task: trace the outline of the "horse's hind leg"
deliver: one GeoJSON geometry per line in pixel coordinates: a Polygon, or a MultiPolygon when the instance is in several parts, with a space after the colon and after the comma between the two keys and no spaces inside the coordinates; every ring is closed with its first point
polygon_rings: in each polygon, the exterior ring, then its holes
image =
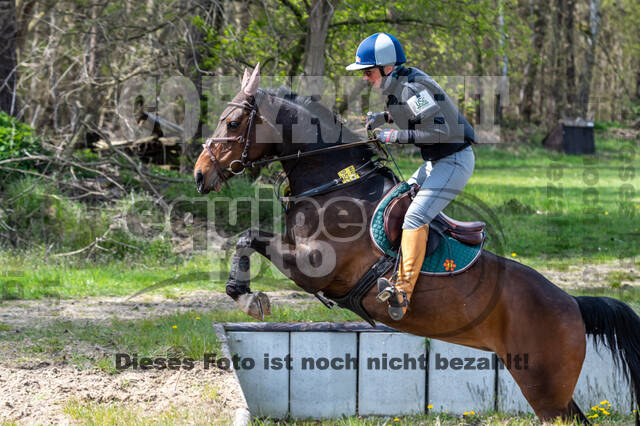
{"type": "Polygon", "coordinates": [[[581,312],[576,300],[530,268],[510,261],[505,261],[501,279],[504,281],[502,297],[503,303],[496,308],[495,327],[499,327],[495,336],[494,351],[504,360],[514,359],[515,355],[522,357],[527,356],[527,363],[519,368],[515,365],[506,365],[522,392],[538,417],[543,421],[552,421],[559,417],[570,421],[575,414],[581,418],[576,405],[572,403],[573,393],[581,371],[586,351],[586,334],[581,312]]]}
{"type": "Polygon", "coordinates": [[[574,388],[580,373],[582,362],[579,345],[574,346],[560,343],[558,350],[549,351],[544,354],[540,352],[535,353],[535,357],[529,354],[529,369],[516,369],[512,367],[510,371],[518,384],[523,394],[530,404],[537,416],[543,421],[552,421],[559,418],[569,421],[576,420],[589,424],[586,418],[572,398],[574,388]]]}
{"type": "Polygon", "coordinates": [[[569,409],[569,414],[570,418],[575,419],[586,425],[590,424],[590,423],[587,418],[573,399],[571,399],[568,409],[569,409]]]}
{"type": "Polygon", "coordinates": [[[499,354],[503,360],[513,359],[517,353],[522,357],[527,356],[527,365],[520,368],[516,365],[507,366],[525,397],[541,421],[551,421],[559,417],[571,421],[576,416],[582,421],[586,420],[577,406],[572,400],[574,389],[580,374],[586,350],[585,330],[579,309],[570,297],[559,296],[554,302],[539,307],[535,313],[522,309],[521,313],[536,321],[528,321],[527,327],[521,325],[526,323],[521,315],[517,317],[518,321],[510,321],[505,334],[507,338],[505,345],[499,354]]]}

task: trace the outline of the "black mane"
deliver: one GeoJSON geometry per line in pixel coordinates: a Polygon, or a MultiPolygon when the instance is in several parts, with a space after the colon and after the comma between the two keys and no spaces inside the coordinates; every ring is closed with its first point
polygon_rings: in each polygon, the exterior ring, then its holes
{"type": "MultiPolygon", "coordinates": [[[[316,101],[312,97],[298,95],[285,86],[277,89],[260,89],[257,98],[258,107],[262,114],[266,114],[280,135],[282,142],[276,153],[281,157],[299,152],[308,152],[332,146],[360,141],[365,138],[344,125],[330,109],[316,101]],[[259,97],[270,97],[270,103],[259,97]],[[297,123],[310,123],[306,126],[301,126],[297,123]]],[[[324,184],[338,177],[338,172],[352,166],[357,169],[367,164],[376,153],[371,145],[359,145],[354,147],[282,161],[283,168],[287,174],[293,194],[297,194],[314,187],[324,184]]]]}
{"type": "MultiPolygon", "coordinates": [[[[319,137],[318,145],[315,149],[338,144],[356,142],[364,139],[363,137],[349,128],[341,122],[337,114],[332,111],[324,105],[317,101],[311,96],[300,95],[291,91],[290,87],[282,86],[276,89],[261,89],[259,90],[282,101],[283,105],[291,106],[288,108],[282,108],[278,113],[279,122],[287,124],[295,123],[297,119],[296,115],[300,112],[311,115],[314,122],[318,120],[322,129],[320,134],[339,134],[339,139],[336,137],[330,139],[337,139],[337,143],[332,140],[326,141],[324,137],[319,137]]],[[[369,146],[363,146],[359,152],[366,152],[369,158],[377,153],[369,146]]]]}

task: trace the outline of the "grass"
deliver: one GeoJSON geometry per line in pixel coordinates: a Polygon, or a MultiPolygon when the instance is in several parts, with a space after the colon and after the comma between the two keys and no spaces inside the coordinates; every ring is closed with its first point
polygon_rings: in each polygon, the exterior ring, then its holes
{"type": "Polygon", "coordinates": [[[624,281],[629,281],[634,280],[639,277],[628,271],[614,271],[607,274],[606,280],[610,287],[615,288],[620,288],[624,281]]]}
{"type": "Polygon", "coordinates": [[[593,288],[584,288],[572,290],[570,293],[575,296],[586,296],[609,297],[615,298],[629,304],[638,313],[640,313],[640,290],[636,287],[614,287],[612,288],[603,287],[593,288]]]}
{"type": "MultiPolygon", "coordinates": [[[[527,426],[533,424],[543,424],[532,414],[521,414],[517,415],[497,412],[478,413],[463,415],[455,415],[444,413],[433,413],[409,416],[391,417],[344,417],[340,419],[322,420],[294,420],[280,421],[268,419],[255,419],[250,423],[254,426],[275,426],[282,425],[307,426],[318,425],[325,426],[359,426],[416,425],[476,425],[499,426],[527,426]]],[[[633,416],[613,412],[608,416],[598,417],[596,421],[601,425],[633,424],[633,416]]],[[[563,422],[558,420],[545,425],[579,425],[579,422],[563,422]]]]}
{"type": "MultiPolygon", "coordinates": [[[[575,264],[595,263],[636,256],[640,251],[640,198],[634,188],[640,187],[640,175],[633,173],[633,167],[637,162],[637,142],[609,138],[600,134],[596,138],[596,156],[571,156],[548,152],[540,147],[528,144],[513,146],[477,146],[475,171],[463,193],[444,211],[451,216],[464,220],[483,220],[488,223],[490,236],[487,245],[488,249],[507,256],[515,252],[519,259],[530,266],[555,268],[575,264]],[[504,239],[499,239],[501,229],[504,239]]],[[[400,158],[399,164],[407,178],[423,161],[417,156],[400,158]]]]}
{"type": "MultiPolygon", "coordinates": [[[[294,420],[280,421],[268,419],[252,419],[251,426],[271,426],[282,425],[307,426],[317,425],[336,426],[379,426],[408,424],[413,425],[453,425],[524,426],[541,423],[536,417],[530,414],[512,415],[504,413],[482,413],[459,416],[443,413],[395,417],[344,417],[339,419],[323,420],[294,420]]],[[[102,424],[106,425],[127,424],[135,425],[140,424],[180,424],[184,423],[211,424],[222,421],[219,419],[195,417],[193,411],[173,408],[150,417],[139,409],[121,404],[107,403],[82,402],[77,400],[72,400],[64,405],[64,412],[68,415],[84,424],[102,424]]],[[[602,425],[633,424],[633,416],[612,412],[609,416],[592,419],[602,425]]],[[[568,422],[556,421],[544,424],[554,425],[578,425],[578,422],[568,422]]]]}
{"type": "MultiPolygon", "coordinates": [[[[548,152],[532,144],[477,146],[475,172],[465,190],[446,210],[449,215],[462,220],[483,219],[488,225],[489,235],[487,249],[537,268],[566,269],[572,265],[585,265],[627,258],[638,265],[640,200],[633,188],[640,188],[640,175],[631,170],[637,142],[610,138],[600,132],[596,139],[597,156],[569,156],[548,152]]],[[[84,257],[53,258],[45,246],[21,251],[0,251],[0,263],[5,266],[0,274],[0,299],[75,298],[90,296],[124,296],[156,285],[156,293],[170,297],[180,290],[200,289],[222,291],[227,278],[231,251],[210,251],[212,256],[205,254],[206,242],[193,226],[187,224],[182,231],[189,235],[199,234],[191,243],[193,250],[186,256],[167,253],[169,235],[146,242],[130,237],[144,249],[99,262],[83,261],[84,257]]],[[[253,186],[247,178],[235,178],[231,187],[214,196],[193,198],[195,192],[191,181],[169,185],[164,191],[174,207],[174,219],[191,214],[209,222],[217,232],[236,233],[250,226],[276,230],[281,224],[281,211],[268,186],[253,186]]],[[[253,268],[258,279],[253,280],[262,290],[289,289],[297,288],[260,256],[253,255],[253,268]]],[[[423,162],[418,155],[401,154],[397,160],[406,178],[423,162]]],[[[144,197],[133,198],[127,205],[137,221],[145,217],[148,200],[144,197]]],[[[612,276],[602,280],[614,288],[622,283],[624,277],[612,276]]],[[[76,231],[67,228],[66,234],[76,231]]]]}
{"type": "MultiPolygon", "coordinates": [[[[0,263],[4,265],[4,271],[0,273],[0,300],[52,298],[78,298],[92,296],[127,296],[148,289],[150,293],[170,297],[180,291],[197,289],[223,292],[228,276],[231,252],[218,252],[216,257],[200,255],[171,262],[163,263],[158,260],[150,262],[145,259],[116,260],[111,262],[94,264],[89,262],[45,261],[30,255],[16,255],[6,252],[0,254],[0,263]]],[[[296,285],[289,281],[265,259],[257,255],[252,258],[252,276],[260,282],[260,289],[270,291],[284,289],[297,289],[296,285]]]]}
{"type": "Polygon", "coordinates": [[[63,412],[80,424],[87,425],[169,425],[178,424],[193,425],[230,424],[232,420],[221,418],[214,412],[201,408],[169,407],[160,412],[150,412],[142,407],[138,407],[117,403],[106,403],[86,402],[78,400],[71,400],[63,405],[63,412]]]}
{"type": "MultiPolygon", "coordinates": [[[[115,360],[115,353],[136,354],[140,357],[187,357],[197,360],[202,360],[205,353],[215,353],[220,351],[212,326],[212,322],[256,322],[238,309],[228,310],[219,309],[206,312],[192,311],[185,313],[153,317],[141,320],[124,320],[113,319],[104,323],[85,321],[56,320],[37,327],[15,327],[5,326],[0,332],[0,348],[3,343],[14,353],[19,353],[23,361],[45,358],[51,362],[70,362],[80,368],[97,368],[110,373],[116,373],[115,360]],[[83,351],[85,347],[92,350],[83,351]]],[[[264,319],[269,322],[306,321],[333,321],[338,322],[359,320],[357,316],[349,311],[340,309],[330,311],[317,302],[303,307],[275,306],[271,315],[264,319]]]]}

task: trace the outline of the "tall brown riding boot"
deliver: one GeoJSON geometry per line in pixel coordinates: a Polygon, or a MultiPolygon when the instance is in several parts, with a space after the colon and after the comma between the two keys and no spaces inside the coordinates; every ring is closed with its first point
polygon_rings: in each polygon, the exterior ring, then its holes
{"type": "Polygon", "coordinates": [[[377,299],[380,302],[387,300],[389,303],[389,314],[393,320],[401,320],[406,312],[425,257],[429,226],[424,225],[416,229],[402,231],[401,249],[402,257],[399,268],[397,280],[395,286],[385,288],[381,288],[387,280],[383,279],[379,280],[378,285],[380,292],[377,299]]]}

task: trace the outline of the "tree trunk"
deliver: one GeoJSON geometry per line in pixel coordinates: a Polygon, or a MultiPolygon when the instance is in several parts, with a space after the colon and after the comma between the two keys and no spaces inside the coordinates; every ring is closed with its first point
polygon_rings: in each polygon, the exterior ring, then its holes
{"type": "MultiPolygon", "coordinates": [[[[187,28],[188,34],[185,36],[187,41],[185,51],[185,74],[193,81],[197,91],[201,105],[207,105],[207,99],[203,92],[203,82],[201,70],[202,58],[202,50],[205,45],[205,36],[201,29],[196,25],[190,24],[187,28]]],[[[184,140],[182,144],[180,165],[179,168],[180,173],[188,173],[193,160],[197,155],[199,151],[201,139],[203,138],[203,120],[198,120],[198,125],[194,137],[190,140],[184,140]]],[[[223,28],[221,15],[216,8],[214,12],[212,20],[209,24],[214,28],[223,28]]],[[[198,2],[202,10],[206,10],[209,2],[206,0],[202,0],[198,2]]],[[[200,112],[206,117],[206,110],[200,112]]]]}
{"type": "Polygon", "coordinates": [[[566,7],[567,5],[565,34],[567,58],[566,61],[566,85],[567,107],[567,113],[571,119],[575,119],[577,114],[576,95],[577,97],[576,89],[574,43],[574,24],[575,6],[576,0],[566,0],[566,7]]]}
{"type": "Polygon", "coordinates": [[[521,106],[521,110],[524,120],[530,122],[533,113],[535,88],[537,84],[537,75],[542,59],[542,52],[546,31],[547,24],[546,17],[546,2],[543,6],[542,0],[538,0],[534,2],[533,11],[534,18],[532,39],[532,43],[534,50],[530,59],[528,72],[526,76],[526,81],[523,92],[523,96],[521,106]]]}
{"type": "Polygon", "coordinates": [[[87,51],[86,56],[87,66],[87,73],[90,81],[93,81],[95,77],[96,63],[97,34],[99,30],[98,26],[95,23],[97,19],[97,5],[93,5],[91,8],[91,17],[94,24],[90,28],[90,32],[87,43],[87,51]]]}
{"type": "Polygon", "coordinates": [[[36,5],[36,0],[24,0],[17,5],[16,16],[17,33],[16,42],[17,57],[19,57],[24,48],[25,41],[26,41],[30,23],[33,16],[33,12],[36,5]]]}
{"type": "Polygon", "coordinates": [[[563,35],[565,0],[556,0],[553,27],[552,58],[553,63],[551,92],[550,95],[553,100],[552,113],[553,120],[556,120],[562,116],[564,111],[564,92],[565,70],[566,70],[564,57],[565,53],[563,43],[564,39],[563,35]]]}
{"type": "Polygon", "coordinates": [[[636,61],[638,62],[637,70],[638,69],[637,73],[636,74],[636,87],[635,98],[638,100],[640,100],[640,61],[636,61]]]}
{"type": "Polygon", "coordinates": [[[502,123],[503,113],[503,103],[507,104],[503,97],[507,90],[508,68],[508,61],[507,48],[504,17],[503,1],[499,0],[499,13],[500,43],[500,47],[503,53],[501,72],[500,90],[497,101],[497,121],[502,123]]]}
{"type": "Polygon", "coordinates": [[[479,77],[475,79],[476,86],[472,88],[475,91],[473,103],[475,110],[474,116],[468,116],[467,118],[472,120],[472,125],[479,126],[482,122],[482,108],[485,103],[484,94],[483,80],[481,77],[485,75],[484,70],[484,45],[483,47],[484,39],[482,34],[479,14],[472,13],[473,20],[472,25],[474,36],[473,53],[474,51],[475,60],[473,65],[474,75],[479,77]]]}
{"type": "Polygon", "coordinates": [[[11,115],[15,115],[16,107],[17,62],[16,53],[16,46],[17,32],[16,19],[15,0],[0,0],[0,109],[11,115]]]}
{"type": "Polygon", "coordinates": [[[232,6],[233,10],[231,20],[233,21],[233,25],[238,33],[243,33],[248,28],[251,23],[251,17],[249,13],[249,9],[250,5],[248,1],[240,0],[242,1],[233,1],[232,6]]]}
{"type": "Polygon", "coordinates": [[[585,68],[582,74],[580,93],[579,112],[581,116],[586,117],[588,112],[588,108],[590,95],[590,88],[595,60],[597,40],[600,20],[599,12],[600,6],[600,0],[590,0],[589,19],[589,35],[587,38],[588,48],[585,60],[585,68]]]}
{"type": "MultiPolygon", "coordinates": [[[[313,76],[324,76],[325,70],[325,54],[326,42],[329,26],[335,10],[330,0],[312,0],[308,12],[308,27],[305,45],[305,50],[304,75],[308,77],[313,76]]],[[[303,83],[305,92],[311,95],[322,94],[323,90],[321,79],[310,79],[303,83]]]]}

